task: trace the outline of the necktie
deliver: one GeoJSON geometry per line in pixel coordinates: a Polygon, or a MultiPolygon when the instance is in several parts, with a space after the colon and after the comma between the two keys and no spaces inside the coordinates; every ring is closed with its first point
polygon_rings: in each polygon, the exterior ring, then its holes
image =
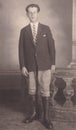
{"type": "Polygon", "coordinates": [[[34,23],[33,26],[33,40],[35,44],[37,39],[36,36],[37,36],[36,27],[34,23]]]}

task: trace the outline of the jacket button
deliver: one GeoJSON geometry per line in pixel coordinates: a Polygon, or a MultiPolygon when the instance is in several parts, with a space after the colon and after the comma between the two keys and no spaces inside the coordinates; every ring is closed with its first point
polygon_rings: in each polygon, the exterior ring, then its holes
{"type": "Polygon", "coordinates": [[[36,52],[35,57],[37,57],[37,53],[36,52]]]}

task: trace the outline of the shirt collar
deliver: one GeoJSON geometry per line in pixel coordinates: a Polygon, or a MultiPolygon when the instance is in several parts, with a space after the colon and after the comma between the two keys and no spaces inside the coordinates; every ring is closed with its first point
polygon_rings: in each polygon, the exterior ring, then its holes
{"type": "Polygon", "coordinates": [[[33,26],[33,25],[38,26],[39,22],[34,23],[30,22],[30,25],[33,26]]]}

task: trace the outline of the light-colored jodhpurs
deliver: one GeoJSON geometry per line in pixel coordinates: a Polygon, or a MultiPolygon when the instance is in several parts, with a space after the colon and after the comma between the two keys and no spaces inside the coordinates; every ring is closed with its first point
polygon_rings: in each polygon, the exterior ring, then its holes
{"type": "MultiPolygon", "coordinates": [[[[39,71],[38,70],[38,74],[37,78],[38,82],[38,86],[40,90],[41,95],[46,97],[50,96],[50,90],[51,76],[51,69],[47,69],[49,70],[39,71]]],[[[28,81],[29,87],[29,94],[31,95],[35,95],[36,93],[37,86],[35,85],[37,85],[36,82],[36,72],[29,72],[29,81],[28,79],[29,83],[28,81]]]]}

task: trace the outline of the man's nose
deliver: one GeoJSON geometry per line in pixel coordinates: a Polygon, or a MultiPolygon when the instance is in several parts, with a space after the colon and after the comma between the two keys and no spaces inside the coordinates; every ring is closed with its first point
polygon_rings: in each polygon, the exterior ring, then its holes
{"type": "Polygon", "coordinates": [[[35,15],[33,14],[35,13],[31,13],[31,16],[35,15]]]}

